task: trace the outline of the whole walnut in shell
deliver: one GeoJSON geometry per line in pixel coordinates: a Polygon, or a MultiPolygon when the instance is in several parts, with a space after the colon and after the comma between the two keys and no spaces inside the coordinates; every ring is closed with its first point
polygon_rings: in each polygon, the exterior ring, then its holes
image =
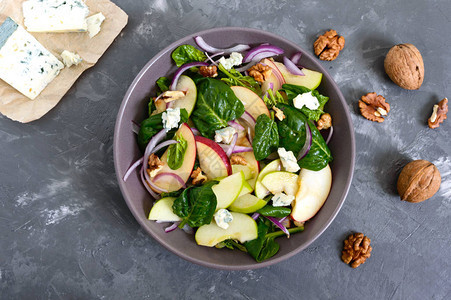
{"type": "Polygon", "coordinates": [[[419,89],[423,82],[424,76],[424,63],[420,52],[413,44],[400,44],[392,47],[386,56],[384,63],[384,67],[387,74],[394,83],[405,89],[412,90],[419,89]]]}
{"type": "Polygon", "coordinates": [[[424,201],[432,197],[439,189],[441,182],[441,178],[440,173],[436,166],[430,162],[425,160],[416,160],[407,164],[400,173],[397,184],[397,187],[401,200],[415,203],[424,201]]]}

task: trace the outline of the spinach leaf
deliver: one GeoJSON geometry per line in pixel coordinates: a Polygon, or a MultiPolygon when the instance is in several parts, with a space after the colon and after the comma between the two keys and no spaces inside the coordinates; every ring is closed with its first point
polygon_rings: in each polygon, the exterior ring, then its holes
{"type": "Polygon", "coordinates": [[[177,190],[179,191],[167,192],[163,192],[160,194],[161,198],[171,197],[175,197],[175,198],[179,197],[182,192],[182,190],[177,190]]]}
{"type": "MultiPolygon", "coordinates": [[[[280,246],[275,240],[275,238],[286,235],[285,233],[279,230],[274,232],[268,233],[270,226],[261,218],[259,218],[258,229],[258,236],[255,240],[249,241],[244,244],[249,254],[258,262],[268,259],[275,255],[278,251],[280,246]]],[[[288,229],[291,234],[305,230],[302,226],[288,229]]]]}
{"type": "Polygon", "coordinates": [[[312,133],[312,145],[307,155],[302,159],[298,161],[298,165],[302,168],[317,171],[323,168],[333,159],[331,153],[318,129],[310,122],[302,112],[291,106],[283,104],[280,104],[276,106],[283,111],[286,118],[278,123],[279,137],[279,146],[284,148],[288,151],[293,151],[296,157],[304,144],[306,139],[306,131],[305,124],[308,123],[312,133]]]}
{"type": "Polygon", "coordinates": [[[182,166],[184,158],[188,144],[186,140],[181,136],[176,136],[175,139],[179,142],[176,144],[171,144],[168,149],[167,159],[168,165],[172,170],[176,170],[180,168],[182,166]]]}
{"type": "Polygon", "coordinates": [[[169,87],[171,83],[171,79],[170,81],[167,77],[160,77],[156,82],[156,83],[159,88],[161,92],[165,92],[169,90],[169,87]]]}
{"type": "Polygon", "coordinates": [[[283,98],[283,97],[278,90],[274,93],[272,89],[268,89],[266,94],[263,97],[263,99],[268,108],[271,109],[271,108],[279,103],[283,103],[287,104],[288,102],[287,100],[283,98]]]}
{"type": "Polygon", "coordinates": [[[233,68],[229,70],[225,69],[223,65],[219,63],[219,69],[226,77],[221,78],[221,80],[225,82],[230,86],[242,86],[247,88],[251,90],[257,94],[257,95],[261,95],[262,92],[260,86],[256,80],[253,77],[249,76],[245,76],[243,75],[238,71],[233,68]]]}
{"type": "MultiPolygon", "coordinates": [[[[141,150],[144,150],[152,137],[161,130],[163,129],[162,117],[162,113],[152,115],[148,118],[143,121],[140,125],[140,129],[138,133],[138,144],[141,150]]],[[[179,125],[188,121],[188,114],[186,110],[182,108],[180,111],[180,120],[179,125]]],[[[167,133],[167,138],[172,138],[175,133],[178,129],[174,128],[167,133]]]]}
{"type": "Polygon", "coordinates": [[[229,239],[219,243],[214,247],[219,248],[224,248],[224,247],[232,250],[235,249],[237,249],[244,252],[247,252],[247,250],[245,246],[234,240],[230,239],[229,239]]]}
{"type": "Polygon", "coordinates": [[[320,94],[317,90],[311,90],[305,87],[289,84],[284,84],[282,87],[286,93],[288,98],[291,103],[295,97],[300,94],[307,93],[311,91],[313,96],[317,98],[320,105],[318,109],[312,110],[304,106],[301,110],[307,117],[310,120],[318,121],[324,112],[324,105],[328,102],[329,98],[320,94]]]}
{"type": "Polygon", "coordinates": [[[198,227],[211,222],[217,203],[217,199],[212,189],[213,185],[217,184],[217,181],[210,181],[203,185],[198,187],[190,187],[184,190],[179,197],[175,199],[172,208],[174,213],[180,217],[183,221],[178,225],[181,229],[186,223],[191,227],[198,227]]]}
{"type": "Polygon", "coordinates": [[[223,128],[227,126],[227,122],[235,119],[241,116],[244,112],[244,105],[235,95],[228,85],[223,82],[222,81],[210,78],[205,78],[198,81],[197,88],[197,99],[195,107],[192,113],[191,118],[194,123],[196,128],[200,131],[202,135],[207,137],[212,138],[216,130],[223,128]]]}
{"type": "Polygon", "coordinates": [[[153,111],[157,110],[156,109],[156,107],[155,102],[153,97],[152,96],[148,104],[148,116],[151,116],[153,111]]]}
{"type": "Polygon", "coordinates": [[[276,207],[269,205],[267,205],[262,208],[256,211],[259,213],[263,216],[268,216],[278,218],[282,218],[287,216],[291,213],[291,209],[287,207],[276,207]]]}
{"type": "Polygon", "coordinates": [[[263,114],[257,118],[255,129],[255,136],[253,140],[252,145],[255,157],[259,162],[269,156],[272,152],[276,151],[279,144],[279,137],[277,125],[275,121],[270,119],[267,115],[263,114]]]}
{"type": "Polygon", "coordinates": [[[206,54],[201,51],[195,48],[194,46],[190,45],[182,45],[178,47],[172,52],[172,58],[178,67],[179,67],[187,63],[203,61],[207,59],[206,54]]]}

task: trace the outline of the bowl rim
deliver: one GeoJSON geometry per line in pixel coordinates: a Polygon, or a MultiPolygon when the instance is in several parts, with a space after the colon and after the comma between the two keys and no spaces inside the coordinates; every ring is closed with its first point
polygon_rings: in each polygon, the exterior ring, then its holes
{"type": "Polygon", "coordinates": [[[294,256],[306,248],[319,238],[330,225],[333,221],[342,207],[348,194],[354,174],[355,162],[355,139],[354,128],[351,116],[344,97],[340,89],[332,77],[323,66],[319,63],[315,57],[298,45],[276,34],[258,29],[242,27],[218,27],[197,32],[184,37],[172,43],[159,52],[148,61],[135,78],[131,84],[122,100],[121,105],[117,114],[114,131],[113,152],[115,172],[119,185],[121,193],[129,209],[140,226],[166,249],[180,257],[190,262],[206,267],[222,270],[248,270],[262,268],[278,263],[294,256]],[[345,184],[345,188],[337,206],[321,230],[317,233],[304,244],[290,252],[272,259],[258,263],[246,264],[235,266],[219,265],[194,258],[186,254],[181,250],[170,245],[153,233],[146,225],[145,220],[141,219],[138,210],[132,206],[127,194],[127,190],[121,176],[118,172],[119,159],[118,155],[119,139],[119,129],[123,121],[124,112],[132,93],[140,80],[153,64],[170,50],[197,36],[201,36],[205,34],[222,32],[226,31],[242,31],[248,33],[260,34],[268,36],[275,39],[282,40],[294,48],[302,52],[302,55],[307,57],[312,61],[318,71],[322,72],[323,76],[326,77],[336,91],[339,100],[345,108],[345,118],[350,129],[351,151],[351,161],[350,172],[345,184]]]}

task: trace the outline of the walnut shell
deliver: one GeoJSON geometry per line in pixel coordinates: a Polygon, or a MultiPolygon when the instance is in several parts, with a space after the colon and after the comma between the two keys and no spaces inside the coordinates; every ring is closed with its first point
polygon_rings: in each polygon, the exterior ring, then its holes
{"type": "Polygon", "coordinates": [[[405,89],[412,90],[419,89],[423,82],[424,76],[424,63],[420,52],[413,44],[400,44],[392,47],[387,54],[384,63],[384,67],[387,74],[394,83],[405,89]]]}
{"type": "Polygon", "coordinates": [[[424,201],[432,197],[439,189],[441,182],[441,178],[440,173],[436,166],[430,162],[425,160],[416,160],[407,164],[400,173],[397,184],[397,187],[401,200],[415,203],[424,201]]]}

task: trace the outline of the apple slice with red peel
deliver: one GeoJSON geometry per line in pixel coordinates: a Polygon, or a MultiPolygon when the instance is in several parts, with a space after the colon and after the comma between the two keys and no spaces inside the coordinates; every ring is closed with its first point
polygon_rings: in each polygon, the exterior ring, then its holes
{"type": "Polygon", "coordinates": [[[268,116],[270,116],[269,110],[263,100],[255,93],[249,89],[244,87],[238,86],[232,86],[231,88],[238,99],[242,102],[244,106],[246,111],[256,120],[261,114],[265,114],[268,116]]]}
{"type": "Polygon", "coordinates": [[[232,174],[232,170],[229,158],[222,148],[215,142],[207,138],[199,136],[195,136],[195,141],[200,167],[205,174],[209,180],[217,178],[224,177],[228,176],[232,174]]]}
{"type": "MultiPolygon", "coordinates": [[[[176,135],[184,138],[187,142],[187,147],[181,167],[173,171],[169,166],[167,160],[168,148],[164,153],[160,159],[164,164],[162,169],[157,173],[172,173],[177,175],[185,182],[187,182],[192,172],[196,157],[196,149],[194,136],[191,130],[186,123],[183,123],[176,133],[176,135]]],[[[155,177],[152,181],[156,186],[162,189],[167,190],[170,192],[179,190],[183,185],[175,177],[171,176],[160,176],[159,178],[155,177]]]]}
{"type": "Polygon", "coordinates": [[[185,97],[168,103],[170,108],[178,108],[182,109],[183,108],[187,110],[188,116],[190,116],[194,108],[196,102],[197,96],[197,90],[196,86],[194,82],[189,76],[181,75],[176,86],[176,90],[186,92],[185,97]]]}
{"type": "Polygon", "coordinates": [[[271,75],[267,77],[263,83],[262,82],[261,88],[263,93],[266,93],[268,89],[272,88],[273,92],[277,91],[282,88],[282,85],[285,84],[285,80],[283,75],[273,61],[269,59],[262,59],[261,63],[270,67],[272,71],[271,75]]]}
{"type": "Polygon", "coordinates": [[[306,87],[310,89],[316,89],[320,85],[322,78],[323,74],[319,72],[304,68],[300,70],[305,74],[305,76],[295,75],[289,72],[284,64],[278,62],[274,62],[278,69],[282,74],[287,84],[291,84],[306,87]]]}
{"type": "Polygon", "coordinates": [[[306,221],[313,217],[318,212],[325,202],[329,194],[332,183],[332,172],[328,164],[326,167],[318,171],[313,171],[305,169],[301,169],[298,180],[299,184],[299,188],[295,199],[292,203],[292,212],[291,216],[293,220],[300,222],[306,221]]]}

